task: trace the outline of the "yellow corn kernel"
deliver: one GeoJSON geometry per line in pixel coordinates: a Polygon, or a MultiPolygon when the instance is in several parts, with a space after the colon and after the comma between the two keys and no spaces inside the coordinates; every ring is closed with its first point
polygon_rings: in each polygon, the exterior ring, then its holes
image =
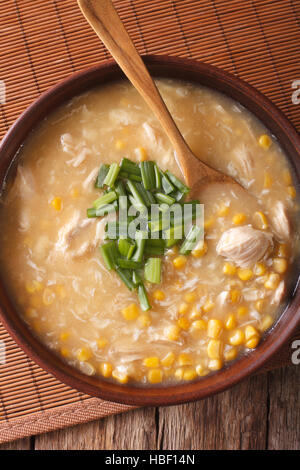
{"type": "Polygon", "coordinates": [[[253,271],[256,277],[257,276],[262,276],[266,274],[266,266],[262,263],[256,263],[254,267],[253,271]]]}
{"type": "Polygon", "coordinates": [[[259,336],[259,333],[257,329],[252,325],[247,325],[245,328],[244,332],[245,334],[245,340],[247,341],[253,337],[255,336],[259,336]]]}
{"type": "Polygon", "coordinates": [[[138,147],[136,150],[137,155],[140,162],[142,162],[146,160],[147,160],[147,152],[145,148],[143,147],[138,147]]]}
{"type": "Polygon", "coordinates": [[[107,362],[102,362],[99,367],[99,372],[100,370],[101,375],[107,378],[111,377],[113,368],[111,364],[107,362]]]}
{"type": "Polygon", "coordinates": [[[159,290],[155,290],[153,294],[154,299],[160,301],[161,301],[165,299],[165,293],[163,291],[159,290]]]}
{"type": "Polygon", "coordinates": [[[262,318],[262,320],[260,326],[261,331],[265,331],[271,327],[274,321],[271,315],[267,315],[262,318]]]}
{"type": "Polygon", "coordinates": [[[181,368],[177,368],[175,371],[174,375],[177,380],[182,380],[183,378],[184,370],[181,368]]]}
{"type": "Polygon", "coordinates": [[[70,192],[70,196],[75,199],[78,198],[79,194],[79,192],[78,188],[74,188],[76,187],[72,188],[70,192]]]}
{"type": "Polygon", "coordinates": [[[202,312],[200,308],[198,307],[194,307],[191,312],[189,316],[190,320],[195,320],[200,318],[202,314],[202,312]]]}
{"type": "Polygon", "coordinates": [[[207,354],[210,359],[220,359],[222,355],[223,347],[223,345],[221,341],[216,339],[211,339],[208,344],[207,349],[207,354]]]}
{"type": "Polygon", "coordinates": [[[260,339],[259,336],[254,336],[246,342],[245,345],[246,348],[252,349],[256,348],[258,344],[260,339]]]}
{"type": "Polygon", "coordinates": [[[193,363],[192,359],[190,355],[185,353],[183,353],[178,356],[178,365],[181,366],[192,365],[193,363]]]}
{"type": "Polygon", "coordinates": [[[266,150],[271,146],[272,142],[271,138],[266,134],[264,134],[259,137],[258,142],[261,147],[266,150]]]}
{"type": "Polygon", "coordinates": [[[229,338],[229,343],[234,346],[237,346],[242,344],[244,340],[244,334],[242,330],[238,329],[233,332],[233,333],[229,338]]]}
{"type": "Polygon", "coordinates": [[[161,382],[163,377],[163,373],[162,370],[158,369],[153,369],[148,372],[148,381],[153,384],[159,383],[161,382]]]}
{"type": "Polygon", "coordinates": [[[265,172],[264,175],[264,188],[267,189],[268,189],[272,186],[273,180],[269,173],[267,172],[265,172]]]}
{"type": "Polygon", "coordinates": [[[70,352],[67,348],[63,347],[60,350],[60,354],[64,357],[66,358],[70,356],[70,352]]]}
{"type": "Polygon", "coordinates": [[[67,294],[66,295],[66,290],[64,286],[59,284],[55,286],[56,291],[61,298],[65,298],[67,294]]]}
{"type": "Polygon", "coordinates": [[[127,373],[120,371],[117,369],[116,369],[112,371],[112,377],[118,381],[118,382],[122,384],[126,384],[128,382],[129,378],[127,373]]]}
{"type": "Polygon", "coordinates": [[[284,170],[283,175],[283,180],[285,185],[288,186],[292,185],[293,181],[292,178],[292,176],[289,170],[284,170]]]}
{"type": "Polygon", "coordinates": [[[28,307],[25,309],[25,313],[26,317],[31,318],[36,318],[37,316],[37,312],[34,308],[30,307],[28,307]]]}
{"type": "Polygon", "coordinates": [[[275,250],[275,253],[277,257],[287,258],[289,256],[289,252],[288,247],[286,244],[279,244],[275,250]]]}
{"type": "Polygon", "coordinates": [[[194,368],[191,368],[184,370],[183,375],[183,380],[189,381],[193,380],[197,377],[197,373],[195,369],[194,368]]]}
{"type": "Polygon", "coordinates": [[[70,337],[70,333],[68,332],[62,332],[60,335],[60,339],[61,341],[65,341],[70,337]]]}
{"type": "Polygon", "coordinates": [[[213,218],[209,218],[205,220],[204,223],[204,229],[207,230],[211,228],[212,227],[214,223],[214,219],[213,218]]]}
{"type": "Polygon", "coordinates": [[[187,260],[185,256],[181,255],[179,255],[173,260],[173,264],[176,269],[183,269],[185,267],[186,263],[187,260]]]}
{"type": "Polygon", "coordinates": [[[138,306],[135,304],[133,303],[131,304],[122,310],[122,314],[125,319],[125,320],[130,321],[135,320],[138,316],[140,312],[138,306]]]}
{"type": "Polygon", "coordinates": [[[258,229],[263,230],[267,229],[269,225],[266,215],[262,212],[260,211],[256,211],[253,216],[253,223],[254,227],[258,229]]]}
{"type": "Polygon", "coordinates": [[[169,367],[172,366],[175,360],[175,355],[171,350],[161,361],[161,365],[165,367],[169,367]]]}
{"type": "Polygon", "coordinates": [[[238,276],[241,280],[246,282],[247,281],[251,279],[252,279],[253,275],[253,271],[251,269],[247,269],[239,268],[238,271],[238,276]]]}
{"type": "Polygon", "coordinates": [[[238,213],[233,216],[232,221],[235,225],[239,225],[244,223],[245,222],[247,218],[246,214],[242,213],[238,213]]]}
{"type": "Polygon", "coordinates": [[[191,293],[186,293],[184,297],[184,300],[189,303],[191,303],[195,302],[196,298],[196,294],[193,292],[189,292],[191,293]]]}
{"type": "Polygon", "coordinates": [[[55,296],[54,292],[49,288],[45,288],[42,298],[44,305],[48,306],[52,304],[54,300],[55,296]]]}
{"type": "Polygon", "coordinates": [[[241,299],[241,294],[239,290],[237,289],[232,289],[230,292],[230,299],[232,303],[238,303],[241,299]]]}
{"type": "Polygon", "coordinates": [[[174,325],[169,327],[167,332],[167,336],[170,341],[177,341],[179,339],[180,329],[177,325],[174,325]]]}
{"type": "Polygon", "coordinates": [[[188,319],[184,317],[182,317],[178,319],[177,322],[178,327],[184,330],[188,330],[190,325],[190,323],[188,319]]]}
{"type": "Polygon", "coordinates": [[[205,320],[201,319],[200,319],[192,322],[191,326],[191,330],[194,331],[203,331],[207,329],[207,324],[205,320]]]}
{"type": "Polygon", "coordinates": [[[189,308],[187,303],[183,302],[179,305],[178,309],[178,313],[181,315],[185,315],[183,314],[187,313],[188,309],[189,308]]]}
{"type": "Polygon", "coordinates": [[[215,339],[218,338],[223,328],[223,323],[218,319],[210,319],[208,322],[207,333],[208,337],[215,339]]]}
{"type": "Polygon", "coordinates": [[[192,256],[196,258],[198,258],[202,257],[206,254],[208,250],[208,246],[206,241],[204,241],[202,246],[201,248],[197,248],[192,251],[192,256]]]}
{"type": "Polygon", "coordinates": [[[217,215],[221,217],[224,217],[228,215],[230,210],[230,209],[229,205],[222,204],[219,208],[217,212],[217,215]]]}
{"type": "Polygon", "coordinates": [[[224,352],[224,357],[225,361],[231,361],[235,359],[237,357],[238,351],[235,347],[233,347],[224,352]]]}
{"type": "Polygon", "coordinates": [[[122,140],[116,140],[115,144],[115,148],[118,150],[121,150],[125,148],[125,142],[122,140]]]}
{"type": "Polygon", "coordinates": [[[249,311],[248,307],[246,306],[240,306],[237,310],[237,315],[240,317],[242,317],[246,315],[249,311]]]}
{"type": "Polygon", "coordinates": [[[225,323],[225,327],[227,330],[231,330],[235,328],[237,324],[237,322],[235,316],[233,314],[229,314],[227,318],[226,319],[225,323]]]}
{"type": "Polygon", "coordinates": [[[56,197],[52,199],[51,204],[53,208],[57,211],[60,211],[62,207],[62,201],[60,197],[56,197]]]}
{"type": "Polygon", "coordinates": [[[148,314],[144,313],[146,314],[141,314],[138,318],[138,322],[140,326],[146,328],[150,326],[151,324],[151,318],[148,314]]]}
{"type": "Polygon", "coordinates": [[[280,279],[280,278],[279,274],[275,273],[270,273],[265,283],[264,282],[264,287],[267,289],[276,289],[279,283],[280,279]]]}
{"type": "Polygon", "coordinates": [[[204,376],[208,374],[209,372],[202,364],[198,364],[195,369],[198,376],[204,376]]]}
{"type": "Polygon", "coordinates": [[[99,349],[103,349],[108,343],[108,340],[105,338],[101,338],[97,339],[97,346],[99,349]]]}
{"type": "Polygon", "coordinates": [[[237,270],[236,266],[228,262],[225,262],[223,266],[223,273],[227,275],[232,276],[236,274],[237,270]]]}
{"type": "Polygon", "coordinates": [[[264,301],[260,299],[261,300],[257,300],[255,303],[255,309],[260,313],[262,313],[264,306],[264,301]]]}
{"type": "Polygon", "coordinates": [[[92,355],[91,351],[88,349],[83,347],[78,350],[76,354],[78,360],[82,362],[86,361],[90,359],[92,355]]]}
{"type": "Polygon", "coordinates": [[[210,300],[209,298],[205,303],[202,308],[205,313],[209,312],[210,311],[215,307],[215,303],[210,300]]]}
{"type": "Polygon", "coordinates": [[[211,359],[208,364],[208,368],[213,371],[219,370],[223,367],[223,363],[221,359],[211,359]]]}
{"type": "Polygon", "coordinates": [[[296,194],[296,190],[294,186],[288,186],[287,189],[287,191],[290,197],[293,199],[295,198],[297,193],[296,194]]]}
{"type": "Polygon", "coordinates": [[[286,259],[284,258],[274,258],[273,261],[273,268],[275,272],[281,274],[287,271],[288,263],[286,259]]]}
{"type": "Polygon", "coordinates": [[[160,361],[158,357],[148,357],[143,360],[143,365],[146,367],[152,368],[154,367],[158,367],[160,363],[160,361]]]}

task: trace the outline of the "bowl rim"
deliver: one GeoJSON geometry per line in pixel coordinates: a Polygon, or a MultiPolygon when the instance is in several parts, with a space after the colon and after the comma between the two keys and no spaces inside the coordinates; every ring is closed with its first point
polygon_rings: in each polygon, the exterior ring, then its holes
{"type": "MultiPolygon", "coordinates": [[[[110,401],[131,405],[149,405],[154,406],[171,405],[195,401],[225,390],[236,384],[262,367],[287,341],[300,324],[300,293],[298,276],[290,303],[271,330],[262,341],[258,348],[218,372],[190,383],[168,386],[147,387],[132,385],[120,385],[98,378],[88,377],[73,367],[66,364],[43,345],[31,332],[19,316],[8,296],[2,278],[0,278],[0,319],[7,330],[16,342],[38,365],[64,383],[84,393],[110,401]]],[[[280,110],[265,96],[246,82],[217,67],[195,60],[163,55],[148,55],[142,56],[152,75],[173,78],[177,77],[215,89],[216,79],[222,89],[217,90],[243,104],[248,101],[247,109],[257,116],[269,129],[276,130],[275,134],[293,166],[299,184],[300,181],[300,139],[296,130],[280,110]],[[264,122],[268,117],[269,123],[264,122]]],[[[16,155],[17,151],[31,131],[41,120],[62,103],[79,93],[73,91],[77,86],[87,90],[90,82],[104,77],[104,83],[125,77],[113,60],[108,60],[100,64],[72,74],[40,95],[21,115],[7,132],[0,145],[0,185],[2,186],[4,177],[16,155]],[[51,106],[53,99],[56,104],[51,106]]]]}

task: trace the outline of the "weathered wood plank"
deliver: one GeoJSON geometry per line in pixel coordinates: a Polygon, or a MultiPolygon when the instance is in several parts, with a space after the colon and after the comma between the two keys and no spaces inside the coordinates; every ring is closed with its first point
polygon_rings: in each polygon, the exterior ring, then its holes
{"type": "Polygon", "coordinates": [[[31,438],[23,438],[25,439],[20,439],[16,441],[0,444],[0,450],[30,450],[31,446],[31,438]]]}
{"type": "Polygon", "coordinates": [[[253,377],[236,386],[232,389],[216,396],[193,404],[166,408],[160,408],[159,413],[159,432],[160,448],[166,449],[264,449],[266,444],[267,422],[267,379],[265,375],[253,377]]]}
{"type": "Polygon", "coordinates": [[[275,371],[269,372],[269,409],[268,432],[268,437],[267,444],[269,449],[279,450],[283,449],[296,450],[300,450],[300,365],[286,367],[275,371]]]}
{"type": "Polygon", "coordinates": [[[98,449],[103,449],[107,450],[114,449],[130,450],[151,449],[155,449],[157,439],[155,421],[155,408],[144,408],[113,416],[94,422],[69,428],[38,436],[35,439],[35,449],[38,450],[78,450],[85,449],[89,450],[98,449]]]}

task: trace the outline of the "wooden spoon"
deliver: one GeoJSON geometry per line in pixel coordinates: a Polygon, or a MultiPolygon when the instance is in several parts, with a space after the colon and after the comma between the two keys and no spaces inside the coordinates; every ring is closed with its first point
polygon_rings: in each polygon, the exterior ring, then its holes
{"type": "Polygon", "coordinates": [[[194,193],[203,186],[214,182],[239,184],[229,176],[222,173],[214,169],[202,162],[194,155],[184,139],[169,112],[155,84],[127,32],[112,3],[111,0],[78,0],[79,7],[86,19],[110,52],[125,74],[147,103],[161,124],[174,148],[177,161],[187,184],[194,193]]]}

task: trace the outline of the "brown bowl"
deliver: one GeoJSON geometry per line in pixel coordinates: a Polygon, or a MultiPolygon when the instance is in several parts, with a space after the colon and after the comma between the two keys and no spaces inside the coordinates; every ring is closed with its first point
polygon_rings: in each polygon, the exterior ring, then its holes
{"type": "MultiPolygon", "coordinates": [[[[48,349],[32,334],[21,319],[8,296],[2,279],[0,279],[0,318],[4,325],[15,340],[28,355],[43,368],[65,383],[84,393],[107,400],[133,405],[170,405],[197,400],[227,389],[260,368],[283,345],[296,329],[300,321],[300,289],[296,287],[291,297],[288,307],[282,314],[273,328],[263,339],[257,349],[241,358],[231,365],[218,372],[194,382],[175,386],[147,388],[129,385],[123,386],[85,375],[65,363],[48,349]]],[[[265,97],[249,85],[235,77],[215,67],[195,61],[165,56],[148,56],[144,59],[152,75],[156,76],[183,79],[209,87],[221,92],[239,102],[261,120],[276,137],[293,165],[298,185],[300,170],[300,140],[296,131],[282,113],[265,97]]],[[[0,149],[0,186],[20,147],[32,129],[50,113],[64,102],[94,86],[122,78],[124,76],[113,60],[96,67],[74,74],[45,93],[26,110],[12,127],[2,142],[0,149]]]]}

